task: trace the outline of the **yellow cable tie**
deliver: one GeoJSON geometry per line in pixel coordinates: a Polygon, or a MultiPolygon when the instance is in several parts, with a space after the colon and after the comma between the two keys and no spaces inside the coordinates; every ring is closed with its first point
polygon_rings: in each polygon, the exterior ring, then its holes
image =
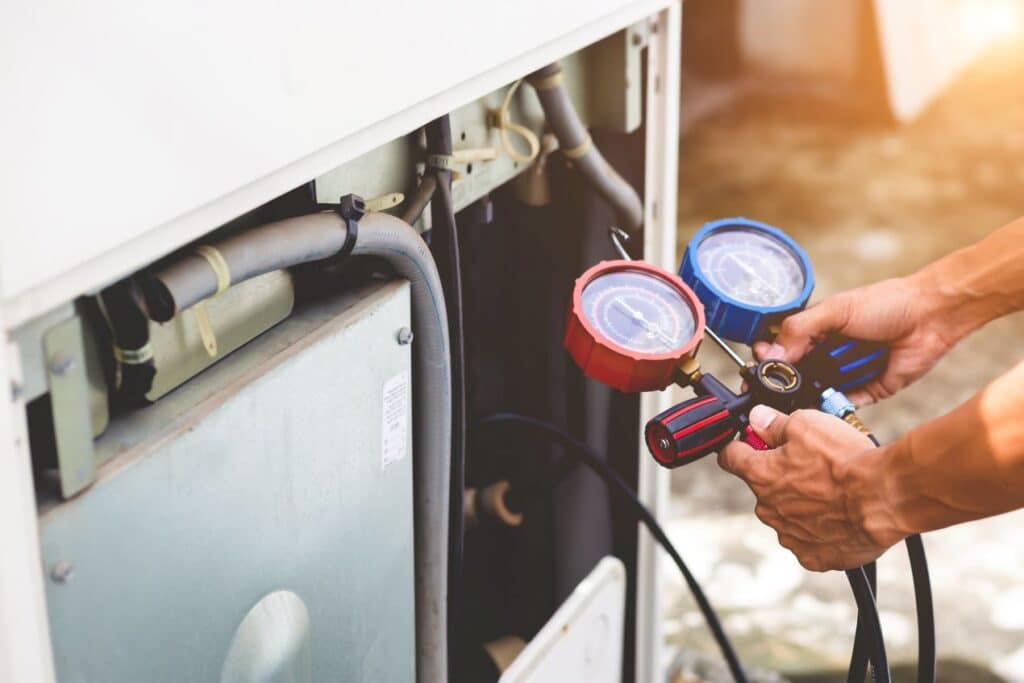
{"type": "Polygon", "coordinates": [[[208,245],[201,245],[195,249],[195,253],[207,261],[217,280],[217,288],[215,296],[221,293],[229,288],[231,284],[231,278],[229,266],[221,253],[215,247],[208,245]]]}
{"type": "Polygon", "coordinates": [[[452,155],[455,163],[469,163],[477,161],[489,161],[496,160],[499,155],[498,150],[492,147],[485,147],[482,148],[455,150],[452,155]]]}
{"type": "Polygon", "coordinates": [[[511,121],[509,110],[514,95],[522,82],[522,78],[513,84],[509,89],[500,108],[492,113],[490,120],[491,125],[499,129],[501,141],[505,152],[515,161],[526,164],[531,163],[536,159],[540,152],[540,142],[536,134],[526,126],[511,121]],[[530,149],[529,154],[524,154],[513,147],[509,134],[510,131],[517,134],[526,142],[530,149]]]}
{"type": "Polygon", "coordinates": [[[146,363],[154,357],[153,350],[151,344],[147,342],[146,344],[139,348],[135,349],[124,349],[115,345],[113,347],[113,356],[118,363],[125,365],[138,365],[146,363]]]}
{"type": "Polygon", "coordinates": [[[561,86],[564,81],[564,74],[561,69],[556,72],[543,77],[529,78],[528,81],[532,87],[537,90],[547,90],[556,88],[561,86]]]}
{"type": "Polygon", "coordinates": [[[199,302],[192,307],[196,320],[198,329],[205,349],[210,357],[216,357],[218,350],[218,345],[216,335],[211,322],[206,304],[207,299],[199,302]]]}
{"type": "Polygon", "coordinates": [[[588,134],[582,143],[573,148],[563,150],[563,154],[570,159],[577,159],[585,155],[593,146],[593,142],[591,136],[588,134]]]}
{"type": "Polygon", "coordinates": [[[405,199],[404,193],[399,192],[394,192],[366,200],[365,204],[367,212],[378,212],[399,206],[405,199]]]}
{"type": "MultiPolygon", "coordinates": [[[[217,280],[217,289],[212,298],[226,291],[231,286],[231,277],[228,265],[222,254],[215,247],[208,245],[201,245],[195,249],[196,254],[205,259],[213,271],[217,280]]],[[[215,357],[219,351],[216,337],[206,305],[207,299],[196,303],[193,307],[199,332],[205,349],[210,357],[215,357]]]]}

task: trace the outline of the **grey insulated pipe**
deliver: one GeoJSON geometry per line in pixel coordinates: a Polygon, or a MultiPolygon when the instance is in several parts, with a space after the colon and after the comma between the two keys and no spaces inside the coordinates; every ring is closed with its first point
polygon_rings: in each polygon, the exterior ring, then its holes
{"type": "MultiPolygon", "coordinates": [[[[342,249],[347,237],[346,224],[337,214],[324,212],[292,218],[256,227],[225,238],[209,245],[227,268],[231,284],[236,284],[269,272],[327,258],[336,254],[342,249]]],[[[209,258],[199,254],[200,246],[196,251],[159,266],[142,277],[142,285],[149,316],[157,322],[166,322],[180,312],[217,293],[219,283],[217,274],[209,258]]]]}
{"type": "MultiPolygon", "coordinates": [[[[358,237],[352,254],[381,257],[411,283],[413,327],[416,335],[413,346],[414,378],[414,495],[417,679],[421,683],[447,683],[447,578],[450,450],[451,446],[451,376],[448,328],[445,303],[437,270],[427,245],[406,222],[385,213],[369,213],[359,222],[358,237]]],[[[220,253],[235,283],[271,271],[334,255],[344,246],[347,234],[345,221],[332,211],[283,220],[239,234],[212,245],[220,253]]],[[[148,275],[147,302],[155,295],[172,314],[185,309],[217,292],[217,277],[203,257],[189,255],[148,275]]]]}
{"type": "Polygon", "coordinates": [[[561,64],[554,63],[535,72],[527,77],[527,81],[535,89],[548,123],[559,142],[560,149],[587,181],[612,207],[622,228],[634,234],[641,228],[643,221],[643,203],[634,188],[614,170],[594,145],[588,132],[579,117],[564,86],[561,64]]]}

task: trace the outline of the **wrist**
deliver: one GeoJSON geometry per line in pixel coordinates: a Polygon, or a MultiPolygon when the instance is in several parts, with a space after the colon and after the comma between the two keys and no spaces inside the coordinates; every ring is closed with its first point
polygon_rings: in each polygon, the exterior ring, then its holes
{"type": "Polygon", "coordinates": [[[930,328],[951,347],[975,330],[987,323],[994,317],[988,310],[987,297],[972,287],[959,271],[958,260],[947,257],[929,265],[903,279],[910,290],[918,324],[926,328],[930,328]]]}
{"type": "Polygon", "coordinates": [[[994,319],[1024,308],[1024,251],[1021,246],[1024,239],[1024,218],[994,232],[982,241],[961,249],[925,267],[907,278],[924,300],[924,305],[931,307],[944,318],[943,325],[947,332],[960,338],[994,319]]]}
{"type": "Polygon", "coordinates": [[[849,459],[841,477],[841,485],[846,497],[846,507],[849,520],[867,538],[879,547],[889,547],[914,532],[908,523],[898,514],[900,495],[896,488],[899,477],[892,476],[894,458],[890,446],[873,448],[849,459]]]}

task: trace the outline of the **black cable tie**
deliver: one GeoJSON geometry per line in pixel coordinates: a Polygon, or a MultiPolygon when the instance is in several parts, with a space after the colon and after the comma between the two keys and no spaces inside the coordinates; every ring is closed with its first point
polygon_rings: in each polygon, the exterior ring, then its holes
{"type": "Polygon", "coordinates": [[[358,223],[367,212],[365,200],[356,194],[348,194],[341,197],[336,212],[345,221],[347,232],[345,242],[335,257],[338,260],[342,260],[349,256],[354,249],[358,238],[358,223]]]}

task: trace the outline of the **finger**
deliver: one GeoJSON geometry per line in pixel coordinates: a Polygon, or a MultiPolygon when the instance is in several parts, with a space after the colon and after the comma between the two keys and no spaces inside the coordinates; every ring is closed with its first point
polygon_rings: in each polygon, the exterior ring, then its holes
{"type": "Polygon", "coordinates": [[[803,568],[809,571],[818,572],[825,571],[825,567],[820,556],[820,548],[817,544],[801,542],[793,537],[780,535],[780,544],[792,553],[803,568]]]}
{"type": "Polygon", "coordinates": [[[831,297],[822,302],[784,320],[774,344],[785,350],[784,361],[797,362],[810,350],[814,340],[832,331],[839,330],[846,325],[849,319],[849,308],[843,297],[831,297]]]}
{"type": "Polygon", "coordinates": [[[793,551],[799,562],[805,570],[813,572],[824,572],[829,570],[830,568],[815,551],[805,547],[793,551]]]}
{"type": "Polygon", "coordinates": [[[855,390],[853,390],[847,393],[847,398],[858,408],[860,408],[875,403],[874,397],[870,392],[863,388],[855,390]]]}
{"type": "Polygon", "coordinates": [[[780,545],[790,551],[794,551],[798,548],[808,547],[804,540],[793,535],[783,532],[777,532],[778,541],[780,545]]]}
{"type": "Polygon", "coordinates": [[[776,343],[760,342],[756,342],[752,348],[755,358],[760,361],[770,359],[784,360],[786,356],[786,349],[776,343]]]}
{"type": "Polygon", "coordinates": [[[731,442],[719,452],[718,463],[721,468],[728,472],[746,480],[759,457],[763,457],[763,452],[758,452],[742,441],[736,440],[731,442]]]}
{"type": "Polygon", "coordinates": [[[753,407],[749,414],[748,418],[750,425],[754,430],[767,444],[773,448],[777,447],[786,442],[785,431],[790,417],[768,406],[759,404],[753,407]]]}
{"type": "Polygon", "coordinates": [[[852,390],[846,395],[857,408],[876,403],[885,395],[885,391],[880,381],[876,379],[861,387],[855,390],[852,390]]]}

